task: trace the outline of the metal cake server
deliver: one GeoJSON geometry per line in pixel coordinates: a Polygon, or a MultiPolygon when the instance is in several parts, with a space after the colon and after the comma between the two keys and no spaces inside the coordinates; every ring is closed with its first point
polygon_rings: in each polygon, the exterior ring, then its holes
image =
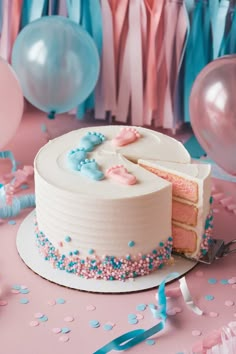
{"type": "MultiPolygon", "coordinates": [[[[221,239],[212,239],[212,241],[209,247],[208,252],[207,254],[201,257],[198,261],[202,263],[209,264],[211,264],[216,260],[236,252],[236,239],[234,239],[229,242],[225,243],[225,241],[221,239]]],[[[180,255],[179,253],[172,252],[175,254],[183,257],[187,259],[192,259],[188,257],[187,258],[184,254],[180,255]]]]}

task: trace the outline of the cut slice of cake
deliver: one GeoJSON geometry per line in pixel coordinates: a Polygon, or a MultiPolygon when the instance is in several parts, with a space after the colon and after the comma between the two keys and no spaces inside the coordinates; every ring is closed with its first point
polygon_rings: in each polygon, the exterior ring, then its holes
{"type": "Polygon", "coordinates": [[[207,164],[187,164],[139,159],[137,164],[160,177],[172,183],[172,225],[173,249],[178,252],[183,253],[189,257],[197,259],[204,255],[208,247],[211,232],[211,221],[212,217],[210,212],[211,196],[211,166],[207,164]]]}

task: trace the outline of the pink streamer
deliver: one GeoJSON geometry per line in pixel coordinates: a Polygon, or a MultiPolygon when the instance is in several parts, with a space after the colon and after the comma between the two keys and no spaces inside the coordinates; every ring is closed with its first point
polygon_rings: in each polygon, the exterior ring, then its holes
{"type": "Polygon", "coordinates": [[[8,61],[9,60],[10,50],[10,24],[11,18],[10,20],[10,15],[12,4],[12,0],[3,0],[3,19],[1,36],[0,43],[0,56],[4,58],[4,59],[8,61]]]}

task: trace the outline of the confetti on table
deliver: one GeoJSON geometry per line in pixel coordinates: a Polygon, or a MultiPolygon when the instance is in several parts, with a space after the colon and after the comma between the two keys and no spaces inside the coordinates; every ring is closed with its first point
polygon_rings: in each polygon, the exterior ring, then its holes
{"type": "Polygon", "coordinates": [[[47,322],[48,321],[48,317],[44,315],[45,316],[43,316],[39,318],[40,322],[47,322]]]}
{"type": "Polygon", "coordinates": [[[147,339],[145,342],[146,344],[151,346],[155,344],[156,343],[155,340],[151,339],[147,339]]]}
{"type": "Polygon", "coordinates": [[[144,316],[142,314],[138,313],[136,317],[137,317],[138,320],[140,320],[144,318],[144,316]]]}
{"type": "Polygon", "coordinates": [[[137,315],[135,314],[131,314],[133,313],[129,314],[128,313],[128,318],[129,320],[136,319],[137,319],[137,315]]]}
{"type": "Polygon", "coordinates": [[[20,290],[21,288],[21,286],[17,284],[13,284],[15,285],[12,285],[12,289],[16,290],[20,290]]]}
{"type": "Polygon", "coordinates": [[[15,225],[16,223],[16,221],[14,220],[9,220],[8,223],[10,225],[15,225]]]}
{"type": "Polygon", "coordinates": [[[113,326],[109,324],[105,324],[103,327],[103,328],[105,331],[109,331],[112,330],[113,326]]]}
{"type": "Polygon", "coordinates": [[[71,332],[71,331],[68,327],[64,327],[61,329],[61,333],[66,334],[71,332]]]}
{"type": "Polygon", "coordinates": [[[58,298],[57,300],[56,298],[56,303],[59,304],[64,304],[66,301],[62,298],[58,298]]]}
{"type": "Polygon", "coordinates": [[[234,289],[236,289],[236,284],[233,284],[232,287],[234,289]]]}
{"type": "Polygon", "coordinates": [[[175,312],[178,313],[182,312],[183,311],[182,308],[178,307],[174,307],[175,312]]]}
{"type": "Polygon", "coordinates": [[[192,333],[193,336],[201,336],[202,332],[199,330],[193,330],[192,333]]]}
{"type": "Polygon", "coordinates": [[[66,316],[64,319],[65,322],[73,322],[74,321],[74,317],[72,316],[66,316]]]}
{"type": "Polygon", "coordinates": [[[11,289],[11,293],[14,294],[19,294],[20,292],[20,291],[15,289],[11,289]]]}
{"type": "Polygon", "coordinates": [[[19,292],[22,294],[28,294],[29,293],[29,289],[25,288],[27,289],[24,288],[21,288],[19,292]]]}
{"type": "Polygon", "coordinates": [[[30,301],[26,298],[21,298],[20,301],[21,304],[28,304],[29,302],[30,301]]]}
{"type": "Polygon", "coordinates": [[[90,322],[89,320],[89,323],[92,328],[96,328],[100,327],[100,325],[99,321],[95,320],[91,320],[90,322]]]}
{"type": "Polygon", "coordinates": [[[139,311],[144,311],[147,307],[147,305],[145,304],[139,304],[138,306],[137,304],[136,310],[139,311]]]}
{"type": "Polygon", "coordinates": [[[224,285],[228,284],[228,280],[226,279],[221,279],[220,282],[223,286],[224,285]]]}
{"type": "Polygon", "coordinates": [[[53,300],[48,300],[47,303],[48,305],[53,306],[56,304],[56,301],[52,299],[53,300]]]}
{"type": "Polygon", "coordinates": [[[170,316],[172,316],[176,315],[176,312],[174,308],[169,309],[167,310],[167,314],[170,316]]]}
{"type": "Polygon", "coordinates": [[[216,312],[213,312],[213,311],[209,313],[209,316],[214,318],[219,316],[220,315],[216,312]]]}
{"type": "Polygon", "coordinates": [[[236,277],[231,277],[233,278],[228,279],[228,284],[236,284],[236,277]]]}
{"type": "Polygon", "coordinates": [[[129,324],[133,324],[133,325],[138,323],[138,319],[137,318],[133,318],[132,320],[132,318],[128,318],[128,322],[129,324]]]}
{"type": "Polygon", "coordinates": [[[35,320],[32,321],[28,324],[32,327],[35,327],[39,325],[39,322],[35,320]]]}
{"type": "Polygon", "coordinates": [[[156,305],[152,303],[151,303],[147,306],[151,309],[156,309],[156,305]]]}
{"type": "Polygon", "coordinates": [[[6,300],[0,300],[0,306],[6,306],[8,303],[6,300]]]}
{"type": "Polygon", "coordinates": [[[34,317],[38,319],[43,317],[45,315],[42,313],[38,312],[34,314],[34,317]]]}
{"type": "Polygon", "coordinates": [[[65,335],[59,337],[59,341],[64,342],[68,342],[69,341],[69,337],[65,335]]]}
{"type": "Polygon", "coordinates": [[[212,295],[206,295],[205,298],[207,301],[211,301],[214,300],[214,296],[212,295]]]}
{"type": "Polygon", "coordinates": [[[217,283],[217,279],[213,278],[209,278],[208,281],[209,284],[216,284],[217,283]]]}
{"type": "Polygon", "coordinates": [[[93,311],[97,308],[93,305],[87,305],[86,308],[87,311],[93,311]]]}
{"type": "Polygon", "coordinates": [[[53,329],[52,327],[52,331],[54,334],[58,334],[61,333],[61,328],[55,327],[53,329]]]}
{"type": "Polygon", "coordinates": [[[226,300],[225,303],[226,306],[229,307],[233,306],[234,305],[234,301],[230,300],[226,300]]]}

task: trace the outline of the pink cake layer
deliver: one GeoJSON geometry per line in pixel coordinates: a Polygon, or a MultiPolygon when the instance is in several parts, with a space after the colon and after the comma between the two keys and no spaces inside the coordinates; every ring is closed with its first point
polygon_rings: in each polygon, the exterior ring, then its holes
{"type": "Polygon", "coordinates": [[[172,190],[173,196],[177,197],[182,198],[191,202],[196,203],[198,202],[198,187],[197,183],[171,173],[164,171],[162,171],[157,168],[150,167],[143,164],[140,164],[140,166],[144,167],[144,168],[162,178],[172,183],[172,190]]]}
{"type": "Polygon", "coordinates": [[[185,203],[179,202],[181,201],[172,200],[172,218],[175,222],[176,221],[192,226],[196,226],[197,222],[198,210],[194,205],[190,205],[185,203]]]}
{"type": "Polygon", "coordinates": [[[196,249],[197,237],[196,233],[192,230],[188,230],[176,225],[172,224],[173,247],[173,249],[179,252],[194,252],[196,249]]]}

